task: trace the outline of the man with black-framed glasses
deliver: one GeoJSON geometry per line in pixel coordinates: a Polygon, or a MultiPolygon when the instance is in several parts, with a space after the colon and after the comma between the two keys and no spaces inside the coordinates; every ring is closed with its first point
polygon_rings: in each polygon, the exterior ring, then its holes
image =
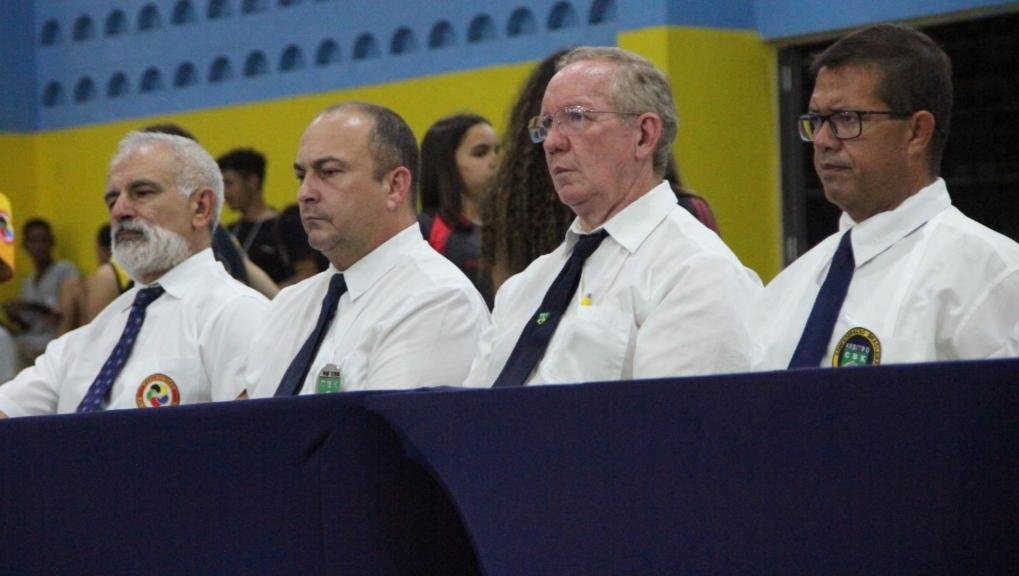
{"type": "Polygon", "coordinates": [[[814,164],[828,200],[843,210],[838,231],[793,263],[767,286],[758,305],[755,322],[764,348],[759,369],[863,365],[1016,356],[1019,350],[1015,335],[1019,314],[1019,244],[971,220],[953,207],[945,182],[939,176],[941,158],[949,132],[952,103],[951,65],[947,55],[927,35],[907,27],[882,23],[850,35],[830,46],[813,62],[815,84],[808,111],[797,120],[800,137],[813,145],[814,164]]]}
{"type": "Polygon", "coordinates": [[[577,48],[564,56],[547,86],[540,113],[528,125],[535,145],[542,145],[557,195],[577,216],[562,245],[504,283],[496,296],[492,326],[484,333],[467,384],[495,387],[584,382],[744,371],[750,368],[752,344],[747,322],[748,304],[760,287],[756,274],[746,269],[718,237],[678,204],[675,195],[664,177],[678,123],[668,78],[644,58],[618,48],[577,48]]]}

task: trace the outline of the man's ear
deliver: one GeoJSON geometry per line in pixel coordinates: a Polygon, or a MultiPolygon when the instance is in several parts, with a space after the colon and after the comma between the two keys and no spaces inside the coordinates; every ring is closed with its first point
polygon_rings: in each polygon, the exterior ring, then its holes
{"type": "Polygon", "coordinates": [[[639,116],[637,121],[640,133],[635,152],[638,159],[642,159],[652,156],[662,136],[663,130],[661,119],[655,114],[651,113],[644,113],[639,116]]]}
{"type": "Polygon", "coordinates": [[[910,121],[910,125],[911,131],[909,135],[908,148],[909,154],[915,157],[925,156],[931,143],[936,126],[936,122],[933,114],[925,110],[914,112],[910,121]]]}
{"type": "Polygon", "coordinates": [[[412,176],[410,170],[403,166],[399,166],[387,174],[385,177],[388,187],[386,194],[387,198],[386,208],[390,211],[396,211],[406,205],[408,198],[412,193],[411,188],[412,176]]]}
{"type": "Polygon", "coordinates": [[[192,210],[192,226],[196,229],[205,229],[209,228],[211,221],[216,217],[215,204],[215,192],[210,188],[202,188],[192,193],[189,198],[189,202],[192,210]]]}

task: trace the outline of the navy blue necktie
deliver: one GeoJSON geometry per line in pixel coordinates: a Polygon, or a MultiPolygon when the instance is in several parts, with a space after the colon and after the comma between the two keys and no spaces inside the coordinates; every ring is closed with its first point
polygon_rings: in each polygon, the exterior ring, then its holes
{"type": "Polygon", "coordinates": [[[164,289],[160,286],[153,286],[148,288],[141,289],[136,295],[127,321],[119,340],[86,394],[78,406],[76,411],[80,413],[100,410],[103,402],[130,355],[145,318],[147,306],[164,293],[164,289]]]}
{"type": "Polygon", "coordinates": [[[290,396],[298,394],[303,386],[307,374],[330,324],[336,313],[339,299],[346,292],[347,288],[342,274],[336,274],[331,278],[327,293],[322,302],[320,314],[314,329],[297,354],[286,371],[274,396],[290,396]]]}
{"type": "Polygon", "coordinates": [[[833,330],[853,276],[855,264],[851,241],[851,229],[844,234],[834,255],[827,275],[819,291],[796,349],[788,368],[818,367],[827,350],[833,330]]]}
{"type": "Polygon", "coordinates": [[[603,230],[598,233],[580,236],[566,264],[554,281],[544,297],[540,306],[525,326],[511,354],[493,386],[495,387],[523,385],[541,359],[578,286],[584,263],[609,234],[603,230]]]}

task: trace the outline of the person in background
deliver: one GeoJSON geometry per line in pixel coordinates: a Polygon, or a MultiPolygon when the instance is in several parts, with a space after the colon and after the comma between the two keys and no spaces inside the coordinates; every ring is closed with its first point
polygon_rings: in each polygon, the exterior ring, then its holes
{"type": "Polygon", "coordinates": [[[57,336],[61,319],[69,311],[60,309],[60,295],[65,283],[77,281],[80,277],[79,271],[70,261],[53,259],[55,240],[49,221],[35,217],[24,224],[22,235],[23,246],[30,256],[36,272],[22,282],[18,298],[8,302],[4,306],[6,314],[24,330],[16,338],[23,361],[26,365],[42,352],[50,341],[57,336]]]}
{"type": "Polygon", "coordinates": [[[556,70],[556,63],[567,51],[554,52],[536,66],[525,81],[509,114],[500,157],[490,194],[482,209],[485,226],[482,231],[481,266],[486,267],[494,293],[511,276],[523,270],[538,257],[556,249],[576,215],[558,199],[545,161],[544,150],[532,142],[528,129],[529,121],[540,113],[542,100],[546,87],[556,70]]]}
{"type": "Polygon", "coordinates": [[[279,283],[292,274],[278,244],[274,229],[278,214],[266,204],[263,191],[266,169],[265,155],[251,148],[237,148],[217,158],[223,176],[227,206],[241,213],[241,218],[227,227],[240,244],[244,252],[253,263],[266,272],[274,282],[279,283]]]}
{"type": "Polygon", "coordinates": [[[112,250],[111,228],[109,224],[105,224],[99,228],[96,238],[96,256],[100,266],[86,278],[65,282],[62,287],[59,298],[59,308],[63,311],[59,324],[58,335],[62,335],[91,321],[103,307],[133,285],[126,272],[111,260],[112,250]],[[91,311],[87,295],[91,291],[94,300],[101,297],[101,307],[91,311]],[[108,286],[109,294],[104,293],[108,286]]]}
{"type": "Polygon", "coordinates": [[[483,334],[467,386],[512,386],[618,380],[747,371],[754,354],[747,321],[749,303],[761,286],[755,274],[743,266],[718,236],[678,205],[674,191],[664,177],[679,123],[667,77],[643,57],[619,48],[577,48],[558,60],[557,71],[547,86],[539,114],[528,123],[533,142],[543,145],[546,163],[559,199],[577,215],[562,244],[507,281],[497,293],[491,328],[483,334]]]}
{"type": "Polygon", "coordinates": [[[764,346],[758,369],[811,368],[1019,356],[1019,244],[963,215],[952,203],[945,181],[939,177],[941,160],[950,130],[953,95],[951,62],[943,50],[924,33],[904,26],[882,23],[845,36],[820,54],[812,65],[815,82],[807,113],[798,118],[800,138],[813,144],[814,165],[828,200],[842,210],[838,231],[792,263],[769,283],[755,308],[758,339],[764,346]]]}
{"type": "Polygon", "coordinates": [[[250,345],[247,367],[248,391],[254,398],[340,391],[390,389],[459,385],[467,374],[475,342],[489,321],[489,312],[477,290],[458,269],[424,242],[416,217],[414,193],[419,160],[416,138],[403,119],[390,109],[364,102],[349,102],[327,108],[312,121],[301,138],[294,164],[301,216],[311,245],[329,258],[330,269],[283,290],[271,303],[270,313],[250,345]]]}
{"type": "Polygon", "coordinates": [[[677,198],[678,203],[702,223],[717,234],[720,233],[715,217],[708,203],[700,196],[684,187],[679,172],[678,165],[671,155],[668,160],[665,176],[677,198]]]}
{"type": "MultiPolygon", "coordinates": [[[[13,277],[15,270],[15,228],[12,208],[9,200],[5,194],[0,193],[0,283],[8,282],[13,277]]],[[[11,379],[16,374],[19,364],[16,344],[11,334],[6,327],[0,324],[0,382],[5,382],[11,379]]]]}
{"type": "Polygon", "coordinates": [[[236,398],[242,389],[243,355],[236,352],[237,343],[249,339],[267,306],[266,298],[230,277],[212,256],[211,239],[222,205],[222,179],[214,159],[193,140],[161,133],[131,132],[121,141],[110,167],[104,199],[111,215],[114,259],[129,272],[136,285],[116,299],[90,323],[53,341],[36,361],[0,389],[0,416],[19,416],[129,408],[150,408],[236,398]]]}
{"type": "Polygon", "coordinates": [[[83,287],[81,325],[86,324],[92,320],[111,302],[134,285],[127,271],[112,258],[111,228],[108,224],[101,227],[97,235],[97,258],[100,264],[97,269],[85,279],[83,287]]]}
{"type": "Polygon", "coordinates": [[[292,275],[279,283],[281,289],[299,282],[326,270],[329,265],[329,260],[320,252],[314,249],[309,245],[308,236],[301,219],[298,204],[292,204],[283,209],[277,219],[274,232],[278,243],[291,271],[292,275]]]}
{"type": "Polygon", "coordinates": [[[480,273],[482,221],[481,208],[495,171],[500,144],[493,128],[485,118],[472,114],[458,114],[443,118],[432,125],[424,136],[421,147],[422,164],[419,188],[422,208],[419,220],[423,234],[433,248],[445,256],[470,278],[490,306],[493,296],[488,276],[480,273]]]}

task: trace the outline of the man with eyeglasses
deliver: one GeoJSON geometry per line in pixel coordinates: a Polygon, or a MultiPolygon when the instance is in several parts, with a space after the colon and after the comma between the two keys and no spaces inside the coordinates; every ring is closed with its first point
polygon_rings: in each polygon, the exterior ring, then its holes
{"type": "Polygon", "coordinates": [[[578,48],[565,55],[557,64],[558,71],[546,88],[540,115],[530,122],[532,140],[543,145],[547,164],[559,199],[577,214],[562,245],[507,281],[496,295],[492,326],[484,333],[467,384],[474,386],[510,386],[598,381],[742,371],[750,368],[752,344],[746,322],[747,305],[760,287],[756,274],[746,269],[716,235],[680,207],[668,183],[663,180],[678,122],[668,79],[644,58],[618,48],[578,48]]]}
{"type": "Polygon", "coordinates": [[[813,143],[815,167],[828,200],[843,210],[838,231],[801,257],[775,278],[762,293],[755,320],[763,348],[759,369],[865,365],[1014,356],[1019,350],[1015,333],[1019,318],[1019,244],[971,220],[954,208],[938,169],[949,131],[952,102],[951,64],[946,54],[925,34],[903,26],[882,24],[851,34],[824,51],[814,63],[815,85],[807,113],[797,121],[802,140],[813,143]]]}

